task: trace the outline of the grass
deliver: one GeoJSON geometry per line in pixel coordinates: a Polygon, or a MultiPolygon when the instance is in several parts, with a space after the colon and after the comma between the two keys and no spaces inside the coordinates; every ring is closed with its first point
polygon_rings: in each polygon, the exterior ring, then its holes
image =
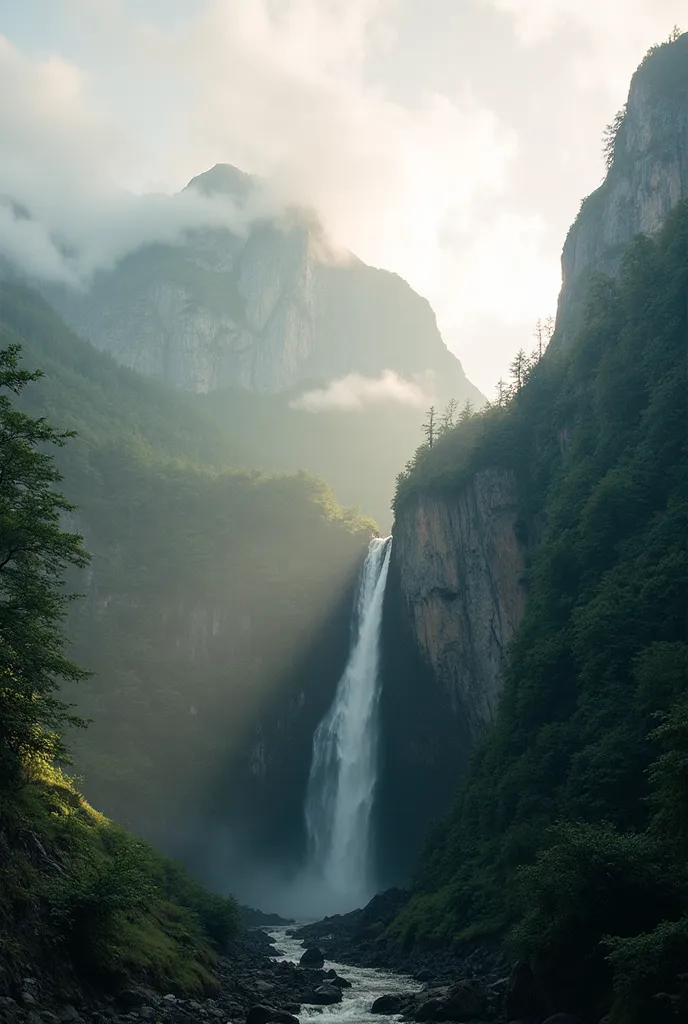
{"type": "Polygon", "coordinates": [[[92,808],[62,771],[45,764],[33,764],[22,788],[0,797],[0,867],[3,877],[0,900],[0,988],[11,990],[27,972],[36,969],[63,989],[85,978],[114,989],[141,982],[184,997],[215,993],[219,985],[213,971],[220,951],[240,925],[235,901],[207,893],[177,864],[167,859],[92,808]]]}

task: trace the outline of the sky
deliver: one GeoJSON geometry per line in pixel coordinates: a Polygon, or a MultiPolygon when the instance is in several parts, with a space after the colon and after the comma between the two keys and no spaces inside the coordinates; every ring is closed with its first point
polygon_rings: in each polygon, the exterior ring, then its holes
{"type": "Polygon", "coordinates": [[[563,241],[582,199],[603,180],[602,131],[626,99],[630,76],[651,44],[665,40],[674,26],[688,27],[688,0],[4,0],[0,0],[0,195],[10,195],[31,210],[35,219],[27,224],[0,206],[0,247],[45,276],[84,285],[95,268],[111,266],[126,252],[147,240],[175,240],[189,226],[220,221],[241,231],[247,215],[193,196],[171,198],[191,177],[222,161],[271,179],[278,195],[317,208],[334,241],[369,263],[398,273],[431,302],[446,344],[459,356],[470,379],[489,396],[518,347],[532,345],[535,321],[555,312],[563,241]]]}

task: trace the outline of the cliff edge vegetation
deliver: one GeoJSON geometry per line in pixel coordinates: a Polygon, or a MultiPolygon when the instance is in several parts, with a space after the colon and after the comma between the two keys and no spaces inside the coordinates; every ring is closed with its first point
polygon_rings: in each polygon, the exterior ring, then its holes
{"type": "Polygon", "coordinates": [[[681,203],[654,238],[638,237],[627,249],[617,278],[597,275],[587,290],[584,317],[564,347],[554,345],[542,360],[514,366],[514,381],[489,409],[426,443],[399,479],[394,508],[398,519],[420,493],[451,501],[477,471],[500,466],[516,473],[520,498],[520,531],[530,557],[526,568],[527,608],[510,647],[496,722],[477,749],[453,810],[429,839],[410,901],[387,935],[403,945],[458,945],[475,938],[508,935],[515,948],[533,962],[545,1007],[566,1007],[588,1021],[610,1012],[612,1022],[681,1021],[688,1010],[685,960],[688,953],[688,638],[687,634],[688,526],[688,204],[681,203]]]}

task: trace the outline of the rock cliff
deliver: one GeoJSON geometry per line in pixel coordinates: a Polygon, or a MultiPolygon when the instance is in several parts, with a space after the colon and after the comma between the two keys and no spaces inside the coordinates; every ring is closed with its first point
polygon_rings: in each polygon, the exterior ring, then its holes
{"type": "Polygon", "coordinates": [[[519,500],[515,476],[506,470],[488,469],[477,472],[460,493],[450,499],[428,495],[416,499],[395,524],[394,558],[398,567],[398,580],[419,649],[430,667],[454,714],[464,719],[473,737],[494,718],[506,648],[524,612],[526,595],[523,580],[526,553],[518,535],[519,500]]]}
{"type": "MultiPolygon", "coordinates": [[[[204,392],[235,385],[261,394],[285,391],[304,381],[328,379],[354,372],[375,377],[388,368],[403,376],[434,384],[437,395],[482,402],[482,396],[466,379],[460,363],[444,346],[431,306],[396,275],[367,266],[351,254],[334,254],[323,239],[322,229],[313,215],[301,210],[289,210],[276,219],[254,220],[248,233],[240,236],[222,228],[190,231],[182,245],[148,245],[126,256],[113,271],[98,274],[88,294],[51,291],[50,298],[75,328],[123,364],[182,388],[204,392]]],[[[194,179],[188,187],[239,203],[261,184],[231,167],[219,165],[194,179]]]]}
{"type": "Polygon", "coordinates": [[[565,321],[591,271],[616,274],[623,248],[639,233],[652,234],[659,230],[671,209],[688,196],[688,37],[687,33],[670,43],[652,48],[632,78],[627,103],[613,141],[610,166],[603,184],[583,201],[579,214],[568,234],[562,254],[562,288],[559,307],[558,339],[567,335],[565,321]]]}

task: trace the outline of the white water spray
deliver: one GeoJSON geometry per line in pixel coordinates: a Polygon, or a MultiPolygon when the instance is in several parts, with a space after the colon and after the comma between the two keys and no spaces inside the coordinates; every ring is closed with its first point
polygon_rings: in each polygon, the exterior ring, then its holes
{"type": "Polygon", "coordinates": [[[313,755],[305,808],[307,828],[311,847],[311,869],[314,881],[325,889],[323,895],[329,904],[328,912],[348,910],[365,904],[372,895],[370,867],[370,820],[377,774],[377,713],[380,691],[379,655],[383,602],[391,552],[391,538],[372,540],[361,574],[354,616],[350,655],[331,707],[317,728],[313,744],[313,755]]]}

